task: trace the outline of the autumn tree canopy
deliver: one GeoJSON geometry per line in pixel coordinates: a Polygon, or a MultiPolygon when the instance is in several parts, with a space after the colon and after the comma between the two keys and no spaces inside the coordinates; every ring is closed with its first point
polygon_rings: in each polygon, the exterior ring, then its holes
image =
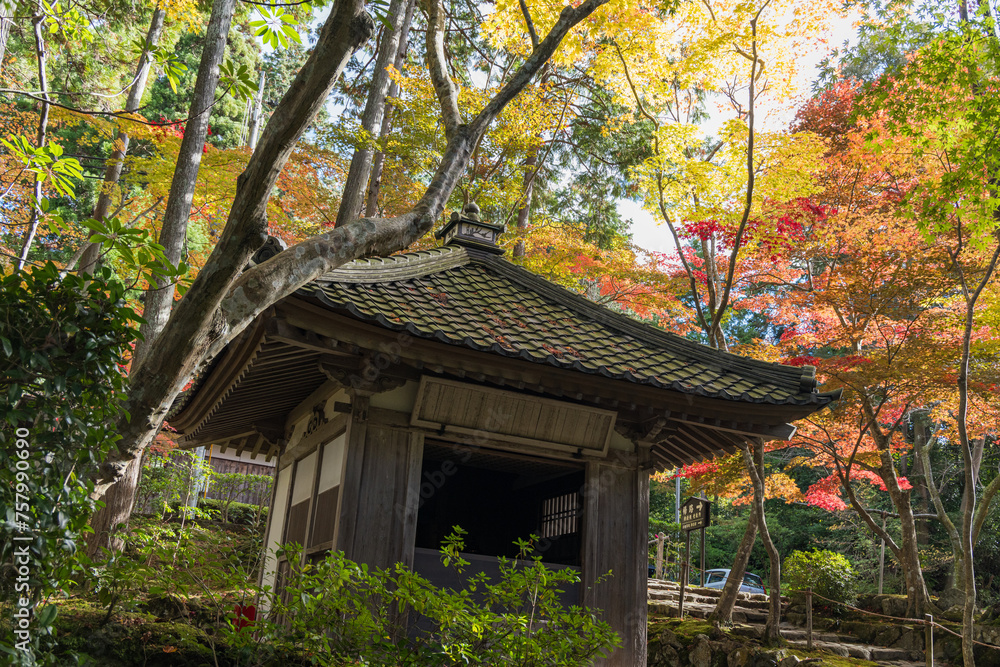
{"type": "Polygon", "coordinates": [[[140,459],[181,389],[262,311],[313,278],[358,257],[429,246],[449,213],[475,201],[486,219],[506,225],[509,256],[528,269],[637,319],[721,349],[775,362],[815,366],[825,389],[844,389],[838,406],[802,423],[791,443],[761,442],[755,450],[677,470],[697,489],[754,508],[743,539],[768,538],[763,500],[805,503],[824,512],[855,512],[869,532],[884,540],[905,573],[911,615],[930,608],[914,514],[939,514],[970,627],[976,598],[974,548],[1000,484],[983,462],[995,448],[1000,420],[1000,303],[996,272],[1000,243],[996,30],[989,7],[960,3],[942,12],[893,2],[861,15],[857,43],[831,54],[807,96],[800,56],[824,51],[841,4],[795,0],[668,2],[593,0],[568,5],[548,0],[473,5],[449,0],[283,4],[178,2],[125,4],[103,0],[84,6],[21,2],[0,24],[0,264],[7,275],[51,263],[58,275],[110,275],[144,321],[136,350],[121,361],[127,380],[117,441],[90,476],[93,499],[108,499],[102,536],[128,516],[140,459]],[[636,245],[619,203],[639,201],[674,249],[655,253],[636,245]],[[250,266],[250,258],[270,234],[292,247],[270,262],[250,266]],[[890,532],[869,512],[872,497],[891,505],[901,525],[890,532]],[[947,451],[959,461],[946,479],[929,462],[947,451]]]}

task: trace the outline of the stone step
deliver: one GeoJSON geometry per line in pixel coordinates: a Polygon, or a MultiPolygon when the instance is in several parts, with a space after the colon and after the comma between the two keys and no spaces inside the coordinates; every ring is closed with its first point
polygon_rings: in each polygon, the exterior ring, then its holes
{"type": "MultiPolygon", "coordinates": [[[[764,624],[767,619],[767,612],[737,608],[733,612],[732,616],[734,623],[764,624]]],[[[650,615],[659,616],[676,617],[678,613],[677,603],[660,600],[649,600],[648,605],[648,611],[650,615]]],[[[716,606],[714,602],[710,604],[703,604],[686,601],[684,607],[685,616],[705,619],[714,611],[716,606]]]]}
{"type": "MultiPolygon", "coordinates": [[[[827,631],[813,630],[813,646],[815,650],[824,651],[843,658],[872,661],[883,667],[923,667],[924,663],[922,651],[865,644],[860,638],[851,635],[827,631]]],[[[741,593],[733,610],[734,633],[755,635],[759,637],[767,620],[768,596],[741,593]]],[[[648,611],[651,616],[677,617],[677,602],[680,596],[679,585],[675,583],[650,580],[648,590],[648,611]]],[[[684,612],[687,617],[705,619],[713,612],[721,595],[721,591],[699,587],[687,587],[685,591],[684,612]]],[[[782,636],[793,648],[805,650],[807,645],[805,628],[785,621],[781,625],[782,636]]],[[[782,597],[783,603],[787,603],[787,598],[782,597]]]]}
{"type": "MultiPolygon", "coordinates": [[[[813,645],[814,649],[828,652],[841,657],[869,660],[881,664],[891,661],[912,662],[918,663],[922,656],[919,652],[874,646],[852,642],[828,641],[818,641],[814,640],[813,645]]],[[[791,646],[800,649],[806,649],[806,640],[793,640],[782,633],[791,646]]]]}
{"type": "MultiPolygon", "coordinates": [[[[858,644],[862,643],[860,639],[852,636],[835,633],[813,631],[813,640],[831,643],[852,644],[858,644]]],[[[781,631],[782,636],[789,641],[796,642],[806,642],[807,638],[807,633],[804,629],[798,628],[787,628],[782,625],[781,631]]]]}
{"type": "MultiPolygon", "coordinates": [[[[649,579],[647,586],[649,591],[679,591],[680,585],[676,582],[671,582],[653,579],[649,579]]],[[[721,597],[721,589],[706,588],[698,586],[689,586],[685,588],[685,593],[717,598],[721,597]]],[[[737,596],[737,600],[750,600],[767,602],[769,596],[761,594],[756,594],[741,592],[737,596]]],[[[790,599],[786,596],[782,596],[782,602],[787,603],[790,599]]]]}
{"type": "MultiPolygon", "coordinates": [[[[648,599],[653,600],[660,600],[673,601],[675,605],[681,596],[678,590],[657,589],[659,590],[650,589],[648,593],[648,599]]],[[[762,600],[746,598],[737,600],[736,607],[757,610],[767,610],[769,603],[766,599],[762,600]]],[[[692,602],[704,604],[717,604],[718,596],[713,596],[703,595],[699,593],[689,593],[685,591],[685,604],[692,602]]]]}

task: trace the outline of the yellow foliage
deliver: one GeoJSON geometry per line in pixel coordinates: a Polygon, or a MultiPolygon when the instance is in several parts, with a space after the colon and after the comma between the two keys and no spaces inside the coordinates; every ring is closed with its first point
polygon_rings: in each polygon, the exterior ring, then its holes
{"type": "Polygon", "coordinates": [[[202,28],[204,18],[198,9],[198,3],[194,0],[161,0],[159,6],[164,10],[169,21],[178,23],[184,27],[188,32],[199,32],[202,28]]]}

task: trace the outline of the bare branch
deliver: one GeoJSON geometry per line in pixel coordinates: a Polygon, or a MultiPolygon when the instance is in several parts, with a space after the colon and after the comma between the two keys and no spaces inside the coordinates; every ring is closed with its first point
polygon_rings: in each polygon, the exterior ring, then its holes
{"type": "Polygon", "coordinates": [[[519,0],[521,10],[526,22],[533,49],[537,49],[539,45],[539,39],[532,20],[529,9],[525,1],[526,0],[519,0]]]}

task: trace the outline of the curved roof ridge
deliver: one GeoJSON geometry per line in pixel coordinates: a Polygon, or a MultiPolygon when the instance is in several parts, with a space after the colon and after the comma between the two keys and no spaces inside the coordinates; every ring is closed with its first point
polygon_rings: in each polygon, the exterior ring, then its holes
{"type": "Polygon", "coordinates": [[[470,261],[464,248],[457,246],[443,246],[434,248],[388,256],[357,259],[323,275],[315,282],[331,282],[361,284],[369,284],[383,282],[393,282],[420,277],[464,265],[470,261]]]}
{"type": "Polygon", "coordinates": [[[785,381],[798,380],[802,392],[815,391],[818,387],[814,368],[789,366],[775,362],[766,362],[716,349],[689,339],[672,332],[649,325],[600,305],[569,289],[547,280],[516,264],[491,255],[476,256],[474,261],[484,264],[502,275],[557,302],[607,326],[612,326],[621,332],[649,343],[674,349],[687,355],[718,358],[720,365],[775,376],[767,379],[785,381]]]}
{"type": "Polygon", "coordinates": [[[824,404],[836,398],[832,393],[819,393],[814,369],[766,362],[717,350],[676,334],[629,318],[496,255],[458,246],[446,246],[386,257],[357,260],[322,276],[298,292],[357,318],[445,343],[582,372],[709,397],[769,404],[824,404]]]}

